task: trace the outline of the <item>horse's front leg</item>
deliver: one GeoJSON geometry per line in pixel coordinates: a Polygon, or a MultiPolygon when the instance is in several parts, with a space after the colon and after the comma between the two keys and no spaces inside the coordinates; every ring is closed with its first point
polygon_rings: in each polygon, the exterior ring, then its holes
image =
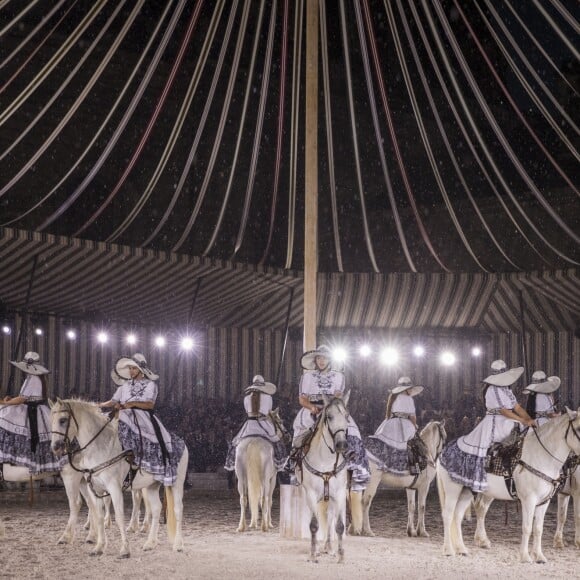
{"type": "Polygon", "coordinates": [[[317,537],[319,526],[318,517],[317,519],[316,511],[312,511],[312,515],[310,524],[311,540],[311,548],[310,557],[311,561],[317,563],[318,561],[319,553],[317,547],[317,537]]]}
{"type": "Polygon", "coordinates": [[[343,539],[345,530],[346,514],[346,492],[342,495],[339,494],[339,501],[335,503],[336,519],[336,523],[335,527],[337,536],[337,547],[338,563],[344,563],[344,554],[343,539]]]}
{"type": "Polygon", "coordinates": [[[63,533],[58,540],[57,544],[69,544],[73,542],[80,509],[82,502],[80,494],[80,482],[81,476],[75,473],[65,473],[63,469],[61,475],[65,488],[69,505],[69,518],[67,524],[63,533]]]}
{"type": "Polygon", "coordinates": [[[104,520],[104,505],[101,499],[95,496],[89,489],[84,495],[89,510],[90,524],[89,535],[86,541],[88,543],[94,543],[94,546],[90,552],[90,556],[102,555],[104,551],[106,543],[104,520]]]}
{"type": "Polygon", "coordinates": [[[481,548],[488,549],[492,546],[486,532],[485,521],[486,515],[494,499],[479,493],[474,503],[474,508],[476,515],[476,530],[474,536],[474,541],[475,545],[481,548]]]}
{"type": "Polygon", "coordinates": [[[370,508],[377,489],[382,477],[382,472],[379,471],[371,466],[371,479],[366,488],[363,494],[362,501],[362,512],[363,522],[361,535],[374,537],[375,535],[370,526],[370,517],[369,519],[370,508]]]}
{"type": "Polygon", "coordinates": [[[547,560],[542,551],[542,539],[544,520],[545,514],[549,505],[549,501],[541,505],[537,507],[536,506],[533,524],[533,543],[532,554],[536,563],[546,563],[547,560]]]}
{"type": "Polygon", "coordinates": [[[274,528],[274,525],[272,521],[272,516],[273,494],[275,489],[276,483],[277,473],[275,469],[274,472],[270,479],[269,494],[269,510],[268,525],[268,529],[274,528]]]}
{"type": "Polygon", "coordinates": [[[553,542],[554,548],[564,548],[565,544],[563,536],[563,530],[565,525],[570,497],[569,495],[558,494],[557,497],[558,508],[557,513],[557,526],[553,542]]]}
{"type": "Polygon", "coordinates": [[[529,551],[529,539],[532,532],[534,512],[535,510],[535,497],[528,497],[521,499],[522,519],[522,532],[520,550],[520,561],[524,563],[531,562],[532,560],[529,551]]]}
{"type": "Polygon", "coordinates": [[[140,528],[140,511],[142,500],[142,491],[133,489],[131,493],[132,497],[132,507],[131,518],[127,527],[127,532],[138,532],[140,528]]]}
{"type": "Polygon", "coordinates": [[[121,539],[121,544],[119,556],[121,558],[128,558],[130,555],[130,551],[125,527],[124,520],[124,501],[122,489],[120,485],[118,485],[116,481],[111,481],[108,486],[108,491],[110,495],[114,510],[115,516],[115,520],[119,528],[121,539]]]}
{"type": "MultiPolygon", "coordinates": [[[[577,471],[576,475],[575,484],[576,485],[575,494],[573,497],[574,511],[575,535],[575,547],[580,549],[580,479],[577,471]]],[[[580,470],[580,466],[576,469],[580,470]]]]}
{"type": "Polygon", "coordinates": [[[406,489],[407,501],[408,514],[407,531],[407,535],[411,537],[416,537],[417,533],[414,522],[416,505],[416,494],[414,489],[406,489]]]}
{"type": "Polygon", "coordinates": [[[417,531],[417,535],[421,537],[429,537],[429,534],[426,529],[425,523],[426,503],[430,482],[424,474],[424,478],[417,489],[417,502],[418,508],[417,531]]]}

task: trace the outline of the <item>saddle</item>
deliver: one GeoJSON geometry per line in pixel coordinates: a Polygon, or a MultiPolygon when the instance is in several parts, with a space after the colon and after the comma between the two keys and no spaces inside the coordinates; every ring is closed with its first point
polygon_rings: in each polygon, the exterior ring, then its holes
{"type": "Polygon", "coordinates": [[[527,430],[522,433],[518,430],[514,429],[506,441],[499,443],[494,443],[488,450],[485,462],[485,469],[488,474],[500,476],[504,478],[505,484],[508,492],[513,499],[517,498],[517,493],[513,476],[513,471],[520,461],[523,447],[523,442],[524,436],[527,430]]]}
{"type": "Polygon", "coordinates": [[[429,461],[428,456],[428,451],[426,446],[422,439],[417,434],[407,442],[407,450],[409,466],[409,471],[411,475],[417,475],[422,471],[426,469],[429,461]]]}

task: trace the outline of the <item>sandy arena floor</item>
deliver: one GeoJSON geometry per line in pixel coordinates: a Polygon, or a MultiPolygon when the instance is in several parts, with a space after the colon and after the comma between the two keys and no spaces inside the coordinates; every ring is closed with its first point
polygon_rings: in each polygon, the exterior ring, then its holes
{"type": "MultiPolygon", "coordinates": [[[[464,533],[470,553],[467,557],[443,557],[442,552],[442,527],[436,491],[432,489],[427,506],[427,528],[431,534],[431,538],[407,538],[406,533],[406,501],[404,492],[383,491],[376,497],[371,510],[371,523],[377,538],[349,537],[345,538],[345,564],[338,565],[332,556],[323,555],[317,565],[308,561],[309,541],[281,539],[277,529],[267,534],[255,531],[239,534],[235,531],[239,517],[238,495],[225,492],[213,495],[187,491],[185,506],[185,551],[175,554],[166,542],[166,532],[162,525],[159,548],[151,552],[142,552],[143,534],[130,534],[132,557],[126,561],[117,558],[119,532],[113,528],[107,531],[108,545],[104,555],[96,557],[89,556],[90,546],[84,543],[85,532],[79,527],[74,545],[57,545],[56,541],[65,526],[68,509],[64,490],[50,490],[41,492],[32,508],[27,504],[27,492],[0,491],[0,515],[6,526],[6,539],[0,543],[0,578],[28,579],[109,578],[139,579],[232,578],[275,578],[280,579],[303,578],[364,580],[372,578],[439,579],[478,578],[527,579],[577,577],[580,569],[580,552],[573,547],[573,526],[571,513],[564,532],[568,547],[560,551],[551,547],[556,524],[556,502],[552,502],[547,514],[543,542],[548,564],[519,564],[518,547],[520,536],[520,516],[515,504],[507,505],[507,524],[505,504],[495,502],[488,515],[488,534],[492,542],[491,550],[477,549],[472,542],[475,521],[464,523],[464,533]]],[[[275,495],[274,518],[278,518],[278,499],[275,495]]]]}

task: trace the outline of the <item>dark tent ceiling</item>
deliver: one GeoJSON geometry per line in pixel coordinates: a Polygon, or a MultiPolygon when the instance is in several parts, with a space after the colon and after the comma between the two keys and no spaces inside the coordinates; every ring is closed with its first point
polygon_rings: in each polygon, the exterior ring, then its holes
{"type": "MultiPolygon", "coordinates": [[[[19,229],[263,267],[288,270],[303,269],[305,2],[144,1],[4,0],[0,8],[0,225],[19,229]]],[[[508,272],[571,268],[579,262],[578,144],[579,32],[577,0],[532,0],[528,2],[469,0],[320,2],[319,117],[319,233],[320,269],[325,272],[508,272]]]]}

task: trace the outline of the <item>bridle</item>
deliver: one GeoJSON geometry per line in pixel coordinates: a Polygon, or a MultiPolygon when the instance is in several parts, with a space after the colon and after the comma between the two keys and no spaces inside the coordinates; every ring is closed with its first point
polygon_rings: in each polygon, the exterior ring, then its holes
{"type": "MultiPolygon", "coordinates": [[[[330,497],[329,486],[330,479],[335,476],[345,468],[347,464],[347,460],[342,453],[336,451],[335,440],[337,435],[342,432],[347,436],[347,429],[343,428],[332,430],[328,420],[328,410],[331,405],[338,405],[339,399],[335,399],[323,409],[315,429],[315,433],[318,429],[322,429],[322,440],[330,452],[335,455],[335,462],[332,470],[323,472],[317,469],[306,460],[310,449],[310,447],[303,457],[302,463],[310,473],[319,477],[323,480],[324,486],[324,490],[323,497],[324,501],[329,501],[330,497]],[[327,429],[331,437],[334,448],[329,445],[324,434],[327,429]],[[342,454],[342,461],[339,465],[339,459],[342,454]]],[[[348,412],[343,403],[345,417],[348,419],[348,412]]]]}
{"type": "Polygon", "coordinates": [[[113,420],[112,414],[103,425],[91,439],[83,446],[75,445],[69,436],[69,430],[72,418],[78,432],[79,425],[70,404],[60,402],[65,407],[57,412],[59,414],[68,414],[68,419],[64,434],[59,431],[51,431],[52,434],[62,435],[63,439],[65,451],[67,455],[69,463],[74,470],[84,475],[92,491],[96,497],[101,498],[108,496],[109,492],[99,495],[94,488],[92,480],[92,476],[97,473],[132,455],[132,450],[126,450],[114,457],[90,469],[86,468],[82,469],[75,466],[73,460],[74,456],[88,448],[88,446],[94,442],[113,420]]]}
{"type": "Polygon", "coordinates": [[[291,438],[289,431],[285,427],[283,422],[277,414],[270,411],[268,415],[274,426],[276,431],[279,431],[281,435],[281,439],[285,442],[290,442],[291,438]]]}
{"type": "MultiPolygon", "coordinates": [[[[527,470],[541,479],[552,485],[552,490],[548,495],[548,497],[538,504],[538,506],[547,503],[563,487],[567,476],[565,472],[561,470],[560,476],[555,479],[552,478],[520,459],[516,462],[527,470]]],[[[561,460],[548,450],[541,440],[536,427],[533,431],[537,439],[544,451],[563,466],[568,458],[561,460]]],[[[574,419],[570,419],[563,439],[567,442],[568,436],[571,431],[580,442],[580,435],[573,424],[574,419]]]]}

